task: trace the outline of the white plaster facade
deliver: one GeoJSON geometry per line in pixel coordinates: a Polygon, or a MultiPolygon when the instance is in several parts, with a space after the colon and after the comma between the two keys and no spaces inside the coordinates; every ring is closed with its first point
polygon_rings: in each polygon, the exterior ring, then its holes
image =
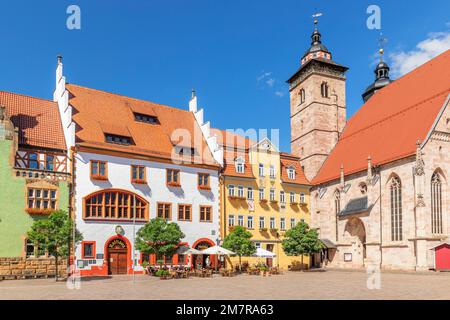
{"type": "MultiPolygon", "coordinates": [[[[123,222],[118,219],[110,222],[96,222],[83,219],[83,198],[97,191],[113,188],[120,189],[134,193],[142,197],[149,202],[149,219],[157,218],[157,202],[172,203],[172,222],[178,223],[185,237],[182,241],[191,245],[196,241],[206,237],[216,244],[219,235],[218,178],[218,171],[200,168],[175,165],[165,163],[131,159],[90,153],[81,152],[76,154],[75,163],[76,170],[75,179],[76,190],[74,195],[75,203],[75,219],[77,228],[83,235],[83,241],[96,241],[96,254],[105,254],[104,249],[105,242],[116,234],[115,227],[119,225],[124,229],[124,235],[134,247],[133,222],[128,220],[123,222]],[[108,166],[108,181],[97,181],[90,178],[90,160],[106,161],[108,166]],[[146,167],[148,184],[131,184],[130,165],[141,165],[146,167]],[[168,169],[180,169],[180,178],[181,188],[173,188],[166,186],[166,171],[168,169]],[[192,221],[178,221],[177,204],[192,204],[192,221]],[[197,190],[197,173],[209,173],[211,190],[197,190]],[[208,205],[213,207],[212,222],[200,222],[199,211],[200,205],[208,205]]],[[[90,264],[81,270],[103,265],[103,259],[97,259],[94,263],[90,264]]],[[[76,248],[76,258],[81,260],[81,245],[76,248]]],[[[135,226],[135,233],[145,224],[139,221],[135,226]]],[[[136,259],[140,259],[140,254],[136,250],[136,259]]],[[[129,249],[133,252],[133,247],[129,249]]],[[[136,270],[140,270],[139,266],[136,270]]]]}

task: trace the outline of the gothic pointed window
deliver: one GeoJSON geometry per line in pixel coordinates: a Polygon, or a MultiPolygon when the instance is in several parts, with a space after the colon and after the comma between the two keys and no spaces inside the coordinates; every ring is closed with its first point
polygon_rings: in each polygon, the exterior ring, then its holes
{"type": "Polygon", "coordinates": [[[329,92],[329,88],[327,82],[322,82],[321,87],[321,96],[325,98],[328,98],[329,97],[328,90],[329,92]]]}
{"type": "Polygon", "coordinates": [[[439,173],[435,172],[432,177],[431,182],[431,218],[432,234],[443,234],[442,219],[442,185],[441,178],[439,173]]]}
{"type": "Polygon", "coordinates": [[[403,239],[402,234],[402,204],[401,183],[399,177],[392,177],[390,184],[390,189],[391,211],[391,241],[400,241],[403,239]]]}

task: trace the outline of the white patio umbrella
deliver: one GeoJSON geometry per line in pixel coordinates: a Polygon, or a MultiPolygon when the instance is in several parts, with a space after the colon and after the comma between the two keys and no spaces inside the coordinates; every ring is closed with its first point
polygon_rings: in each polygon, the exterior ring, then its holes
{"type": "Polygon", "coordinates": [[[216,270],[217,272],[217,256],[220,255],[235,255],[235,253],[229,250],[219,246],[212,246],[214,247],[210,247],[204,250],[202,250],[202,253],[206,255],[215,255],[215,260],[216,270]]]}
{"type": "Polygon", "coordinates": [[[177,250],[177,254],[188,254],[199,255],[203,255],[203,252],[193,248],[190,248],[186,246],[182,246],[177,250]]]}
{"type": "Polygon", "coordinates": [[[202,255],[204,254],[200,251],[196,249],[188,247],[189,246],[182,246],[178,248],[177,253],[178,254],[187,254],[189,259],[188,262],[188,266],[190,266],[191,265],[192,255],[202,255]]]}
{"type": "Polygon", "coordinates": [[[272,252],[261,248],[257,248],[256,252],[252,255],[254,256],[262,258],[272,258],[276,257],[276,254],[272,252]]]}
{"type": "Polygon", "coordinates": [[[235,255],[235,253],[229,250],[219,246],[214,246],[203,250],[201,252],[206,255],[235,255]]]}

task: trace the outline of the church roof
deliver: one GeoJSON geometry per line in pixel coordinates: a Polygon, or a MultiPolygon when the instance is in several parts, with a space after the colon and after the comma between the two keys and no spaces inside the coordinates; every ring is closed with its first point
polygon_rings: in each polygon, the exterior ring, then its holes
{"type": "Polygon", "coordinates": [[[19,144],[23,146],[52,149],[66,151],[66,144],[63,130],[61,122],[57,103],[47,100],[10,92],[0,91],[0,106],[5,107],[7,115],[13,124],[19,131],[19,144]]]}
{"type": "Polygon", "coordinates": [[[375,93],[349,120],[338,142],[311,183],[316,185],[339,178],[342,164],[346,175],[362,171],[367,169],[367,157],[371,156],[373,165],[380,165],[411,156],[415,154],[417,140],[423,141],[426,137],[446,100],[450,93],[450,49],[375,93]]]}

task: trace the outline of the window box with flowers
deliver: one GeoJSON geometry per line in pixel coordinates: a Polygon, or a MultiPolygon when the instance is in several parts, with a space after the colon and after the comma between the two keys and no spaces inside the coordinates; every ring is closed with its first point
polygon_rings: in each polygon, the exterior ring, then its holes
{"type": "Polygon", "coordinates": [[[210,175],[206,173],[199,173],[198,176],[198,189],[200,190],[204,190],[208,191],[211,190],[210,183],[210,175]]]}
{"type": "Polygon", "coordinates": [[[108,177],[107,162],[103,161],[91,160],[90,163],[90,176],[92,180],[107,181],[108,177]]]}
{"type": "Polygon", "coordinates": [[[266,232],[268,229],[265,227],[263,228],[258,229],[263,232],[266,232]]]}
{"type": "Polygon", "coordinates": [[[266,203],[269,201],[266,199],[260,199],[260,203],[266,203]]]}
{"type": "Polygon", "coordinates": [[[274,233],[278,232],[278,228],[272,228],[271,227],[270,232],[274,233]]]}
{"type": "Polygon", "coordinates": [[[33,215],[49,215],[56,211],[55,209],[51,209],[33,208],[28,208],[25,210],[28,214],[33,215]]]}
{"type": "Polygon", "coordinates": [[[143,166],[131,166],[131,182],[134,184],[145,184],[147,183],[146,176],[146,168],[143,166]]]}
{"type": "Polygon", "coordinates": [[[181,187],[180,180],[180,171],[175,169],[167,169],[166,174],[166,185],[170,187],[181,187]]]}

